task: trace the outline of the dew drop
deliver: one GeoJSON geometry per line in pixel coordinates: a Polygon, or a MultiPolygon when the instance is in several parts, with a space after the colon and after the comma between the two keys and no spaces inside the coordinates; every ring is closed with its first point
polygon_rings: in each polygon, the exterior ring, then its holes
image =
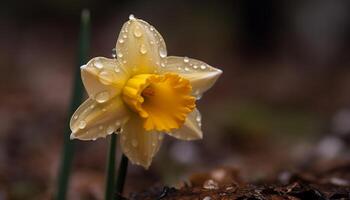
{"type": "Polygon", "coordinates": [[[200,67],[202,70],[206,69],[206,66],[205,65],[201,65],[200,67]]]}
{"type": "Polygon", "coordinates": [[[125,60],[121,61],[125,64],[128,62],[125,60]]]}
{"type": "Polygon", "coordinates": [[[96,138],[91,139],[94,141],[98,139],[96,138]]]}
{"type": "Polygon", "coordinates": [[[201,121],[201,117],[199,115],[196,117],[196,121],[199,122],[201,121]]]}
{"type": "Polygon", "coordinates": [[[138,146],[138,142],[135,138],[133,141],[132,139],[132,145],[133,147],[137,147],[138,146]]]}
{"type": "Polygon", "coordinates": [[[189,71],[191,70],[187,67],[185,67],[184,69],[185,71],[189,71]]]}
{"type": "Polygon", "coordinates": [[[93,103],[90,107],[90,109],[96,108],[95,107],[95,105],[93,103]]]}
{"type": "Polygon", "coordinates": [[[108,126],[106,130],[106,133],[109,135],[113,133],[114,131],[115,130],[113,126],[108,126]]]}
{"type": "Polygon", "coordinates": [[[114,69],[115,72],[118,73],[120,72],[120,69],[117,65],[114,69]]]}
{"type": "Polygon", "coordinates": [[[155,30],[153,26],[151,26],[150,29],[152,31],[154,31],[155,30]]]}
{"type": "Polygon", "coordinates": [[[125,43],[124,42],[124,39],[122,38],[121,38],[117,41],[121,44],[125,43]]]}
{"type": "Polygon", "coordinates": [[[81,120],[78,125],[78,126],[80,129],[84,129],[86,126],[86,121],[85,120],[81,120]]]}
{"type": "Polygon", "coordinates": [[[143,44],[141,44],[140,51],[141,54],[146,54],[147,52],[146,46],[143,44]]]}
{"type": "Polygon", "coordinates": [[[188,57],[184,57],[183,61],[186,63],[190,62],[189,61],[189,58],[188,57]]]}
{"type": "Polygon", "coordinates": [[[96,60],[94,63],[94,66],[99,69],[102,69],[103,67],[102,63],[100,61],[96,60]]]}
{"type": "Polygon", "coordinates": [[[106,91],[102,91],[104,92],[101,92],[97,94],[96,94],[95,98],[98,103],[103,103],[109,100],[110,96],[108,92],[106,91]]]}
{"type": "Polygon", "coordinates": [[[198,69],[198,66],[196,65],[193,66],[194,69],[198,69]]]}
{"type": "Polygon", "coordinates": [[[160,47],[159,52],[160,57],[165,58],[167,56],[167,52],[165,48],[161,48],[160,47]]]}
{"type": "Polygon", "coordinates": [[[113,48],[112,51],[112,57],[115,58],[116,58],[116,48],[113,48]]]}
{"type": "Polygon", "coordinates": [[[138,38],[142,36],[142,33],[139,26],[136,26],[134,30],[134,32],[133,32],[135,37],[138,38]]]}
{"type": "Polygon", "coordinates": [[[129,20],[135,20],[135,16],[132,14],[129,15],[129,20]]]}
{"type": "MultiPolygon", "coordinates": [[[[128,35],[124,34],[121,36],[125,39],[128,37],[126,36],[128,35]]],[[[127,30],[126,31],[127,33],[127,30]]]]}
{"type": "Polygon", "coordinates": [[[163,63],[161,63],[161,67],[165,67],[167,66],[163,63]]]}
{"type": "Polygon", "coordinates": [[[117,55],[120,59],[121,58],[123,57],[123,54],[120,52],[118,52],[117,55]]]}
{"type": "Polygon", "coordinates": [[[78,116],[76,114],[73,118],[76,120],[77,118],[78,120],[78,116]]]}
{"type": "Polygon", "coordinates": [[[99,79],[102,84],[106,85],[110,85],[113,78],[113,75],[107,71],[102,71],[99,75],[99,79]]]}

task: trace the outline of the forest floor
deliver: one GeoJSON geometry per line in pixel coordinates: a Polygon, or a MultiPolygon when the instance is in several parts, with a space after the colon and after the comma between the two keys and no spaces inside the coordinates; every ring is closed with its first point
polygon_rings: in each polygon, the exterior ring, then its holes
{"type": "Polygon", "coordinates": [[[193,175],[190,179],[188,183],[184,183],[179,189],[167,187],[154,187],[140,193],[132,193],[130,197],[124,199],[139,200],[345,200],[350,199],[350,163],[335,164],[327,164],[330,166],[322,166],[308,169],[298,172],[293,172],[285,171],[280,173],[268,180],[264,180],[254,183],[250,183],[245,181],[240,178],[238,170],[225,168],[217,169],[207,173],[193,175]]]}

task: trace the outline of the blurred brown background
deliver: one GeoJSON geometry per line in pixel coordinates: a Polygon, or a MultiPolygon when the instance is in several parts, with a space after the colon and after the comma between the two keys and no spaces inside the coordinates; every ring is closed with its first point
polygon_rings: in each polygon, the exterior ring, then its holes
{"type": "MultiPolygon", "coordinates": [[[[208,170],[222,166],[237,167],[245,178],[257,180],[282,169],[298,169],[306,166],[329,161],[342,161],[349,159],[350,107],[350,2],[346,0],[261,0],[203,1],[196,0],[162,1],[53,0],[27,1],[12,0],[0,2],[0,87],[1,91],[0,106],[0,199],[51,199],[55,184],[68,108],[73,80],[78,40],[80,11],[84,8],[90,8],[92,20],[92,36],[90,57],[101,56],[111,57],[111,51],[121,27],[130,14],[147,21],[156,27],[166,41],[169,54],[197,58],[223,70],[224,74],[213,88],[198,103],[203,116],[204,139],[197,142],[181,142],[168,137],[148,172],[137,166],[130,166],[126,186],[127,192],[137,192],[155,185],[177,185],[192,173],[208,170]]],[[[101,139],[94,142],[78,142],[68,199],[102,199],[107,148],[107,140],[101,139]]]]}

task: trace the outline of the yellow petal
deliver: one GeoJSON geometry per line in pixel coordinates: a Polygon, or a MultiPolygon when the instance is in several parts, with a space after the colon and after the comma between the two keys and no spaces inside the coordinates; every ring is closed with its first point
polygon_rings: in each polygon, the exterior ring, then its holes
{"type": "Polygon", "coordinates": [[[121,127],[129,118],[129,112],[120,97],[116,97],[105,103],[98,103],[94,100],[90,98],[83,103],[75,112],[72,117],[70,123],[70,127],[72,131],[71,139],[77,138],[83,140],[94,140],[101,137],[105,137],[110,134],[111,134],[121,127]]]}
{"type": "Polygon", "coordinates": [[[211,88],[218,78],[223,72],[219,69],[215,68],[201,61],[194,59],[183,57],[170,56],[166,58],[165,63],[161,69],[161,73],[167,73],[172,72],[177,73],[181,76],[187,79],[191,82],[193,94],[195,97],[200,98],[202,94],[206,91],[211,88]]]}
{"type": "Polygon", "coordinates": [[[146,22],[132,17],[129,21],[124,24],[120,33],[116,44],[116,48],[118,60],[120,60],[133,75],[138,74],[154,73],[157,69],[160,64],[161,60],[166,57],[166,47],[164,41],[162,37],[155,28],[146,22]]]}
{"type": "Polygon", "coordinates": [[[163,134],[155,131],[151,131],[147,132],[143,127],[143,123],[138,115],[134,114],[133,115],[123,128],[121,135],[120,141],[122,150],[124,154],[128,157],[130,161],[134,164],[140,165],[147,169],[150,165],[154,156],[158,151],[160,146],[163,139],[163,134]]]}
{"type": "Polygon", "coordinates": [[[201,115],[197,108],[191,113],[189,114],[184,124],[178,129],[168,134],[178,139],[185,140],[194,140],[201,139],[203,138],[203,134],[201,130],[201,115]]]}
{"type": "Polygon", "coordinates": [[[123,87],[127,80],[130,76],[124,69],[122,65],[115,59],[110,59],[102,57],[96,57],[91,60],[85,65],[81,66],[81,74],[83,83],[90,98],[95,99],[98,103],[103,103],[111,99],[115,96],[121,93],[123,87]]]}

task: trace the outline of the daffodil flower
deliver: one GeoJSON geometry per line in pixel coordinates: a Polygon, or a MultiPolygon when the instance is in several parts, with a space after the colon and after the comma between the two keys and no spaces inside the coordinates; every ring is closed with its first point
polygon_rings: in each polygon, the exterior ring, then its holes
{"type": "Polygon", "coordinates": [[[164,134],[183,140],[194,140],[203,138],[201,127],[201,116],[196,107],[195,101],[201,97],[203,93],[211,87],[223,71],[210,66],[204,62],[186,57],[167,56],[166,46],[162,37],[156,29],[145,21],[136,18],[131,15],[129,19],[123,26],[116,43],[116,58],[97,57],[92,59],[85,65],[81,66],[81,74],[83,82],[89,97],[76,111],[71,118],[70,127],[72,131],[71,139],[92,140],[119,132],[122,151],[132,163],[140,165],[146,168],[150,166],[152,159],[160,147],[164,134]]]}

